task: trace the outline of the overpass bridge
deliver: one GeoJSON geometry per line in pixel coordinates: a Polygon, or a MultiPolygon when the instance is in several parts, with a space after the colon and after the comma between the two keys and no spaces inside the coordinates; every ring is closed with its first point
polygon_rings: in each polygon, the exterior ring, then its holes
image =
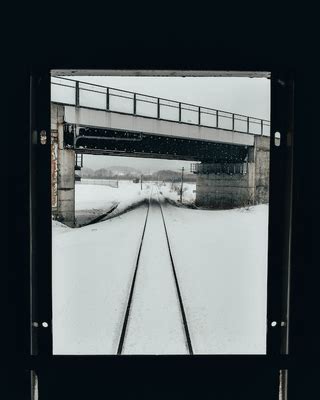
{"type": "Polygon", "coordinates": [[[53,211],[58,218],[72,225],[74,218],[74,174],[75,154],[100,154],[133,157],[143,157],[200,161],[202,167],[193,167],[193,172],[197,174],[197,202],[199,206],[224,208],[238,206],[249,202],[256,203],[267,202],[268,182],[270,122],[266,120],[192,104],[69,79],[53,77],[51,84],[51,102],[52,174],[53,188],[52,195],[53,211]]]}

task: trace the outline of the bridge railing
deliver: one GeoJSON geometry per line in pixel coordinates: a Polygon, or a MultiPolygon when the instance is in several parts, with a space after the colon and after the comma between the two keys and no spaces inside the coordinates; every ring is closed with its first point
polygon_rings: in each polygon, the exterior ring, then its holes
{"type": "Polygon", "coordinates": [[[109,111],[179,122],[208,127],[218,128],[250,134],[270,136],[270,121],[254,117],[182,102],[172,100],[105,86],[75,80],[68,78],[56,77],[52,77],[51,84],[51,101],[63,104],[109,111]]]}

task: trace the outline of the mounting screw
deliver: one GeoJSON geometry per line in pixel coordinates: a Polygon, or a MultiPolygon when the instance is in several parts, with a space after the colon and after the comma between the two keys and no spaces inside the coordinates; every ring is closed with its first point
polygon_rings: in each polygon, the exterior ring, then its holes
{"type": "Polygon", "coordinates": [[[47,143],[47,134],[45,130],[41,130],[40,133],[40,142],[43,146],[44,145],[47,143]]]}
{"type": "Polygon", "coordinates": [[[285,86],[286,85],[284,81],[280,79],[277,80],[277,81],[281,86],[285,86]]]}

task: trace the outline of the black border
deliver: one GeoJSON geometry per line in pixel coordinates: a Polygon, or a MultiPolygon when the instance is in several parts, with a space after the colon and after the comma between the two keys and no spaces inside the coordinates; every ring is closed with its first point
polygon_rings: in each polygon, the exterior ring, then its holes
{"type": "MultiPolygon", "coordinates": [[[[202,383],[206,389],[211,388],[200,377],[208,378],[209,370],[212,374],[219,369],[236,368],[237,373],[245,379],[254,369],[265,368],[270,372],[283,368],[289,368],[289,399],[302,398],[305,393],[311,394],[312,383],[319,370],[312,363],[319,355],[319,346],[316,325],[317,303],[316,296],[317,290],[316,269],[312,267],[311,248],[312,170],[312,154],[316,130],[313,117],[307,118],[317,112],[315,92],[310,86],[310,75],[307,62],[299,60],[299,55],[288,56],[288,49],[282,55],[282,48],[265,49],[265,54],[255,54],[249,57],[247,53],[241,54],[235,47],[231,57],[229,50],[221,48],[215,52],[215,59],[205,57],[198,52],[193,52],[191,61],[190,53],[181,51],[177,55],[173,52],[164,54],[160,49],[158,55],[150,50],[147,57],[140,53],[133,55],[132,51],[127,49],[125,58],[122,50],[109,50],[108,61],[111,69],[123,65],[135,68],[174,68],[230,70],[268,70],[281,78],[294,75],[295,85],[295,139],[295,151],[293,159],[285,155],[288,164],[293,160],[291,264],[291,286],[290,357],[271,356],[261,361],[256,357],[214,357],[196,357],[186,362],[176,358],[168,364],[165,359],[161,360],[147,359],[147,365],[141,357],[131,361],[103,360],[110,365],[101,367],[105,372],[114,370],[125,376],[131,371],[136,378],[138,372],[152,370],[156,373],[165,373],[166,377],[179,367],[190,386],[202,383]]],[[[28,106],[21,110],[19,121],[13,118],[19,144],[15,155],[18,160],[10,175],[10,179],[14,181],[14,195],[11,199],[10,209],[15,218],[16,223],[10,225],[10,239],[17,238],[10,245],[9,295],[11,301],[9,305],[10,347],[10,370],[14,385],[11,388],[20,395],[19,399],[28,398],[29,368],[42,370],[42,376],[46,376],[51,383],[56,369],[69,372],[72,376],[77,373],[76,365],[83,363],[83,367],[87,370],[102,363],[100,359],[93,360],[74,358],[68,360],[59,357],[52,360],[45,355],[40,357],[29,357],[28,352],[30,339],[29,330],[29,313],[28,309],[29,285],[29,202],[28,187],[30,167],[27,152],[29,145],[29,77],[31,72],[35,78],[51,68],[65,67],[70,68],[75,67],[92,68],[101,65],[101,57],[92,57],[89,65],[80,57],[71,52],[70,56],[57,58],[47,55],[46,62],[39,63],[35,53],[29,56],[30,63],[17,70],[20,74],[13,89],[12,104],[28,106]]],[[[279,228],[276,237],[284,240],[282,220],[275,218],[272,225],[279,228]]],[[[47,347],[47,339],[40,339],[41,346],[47,347]]],[[[167,389],[176,384],[169,379],[167,389]]],[[[43,153],[38,159],[48,161],[43,153]]],[[[47,311],[41,316],[45,318],[51,315],[47,311]]],[[[287,205],[281,204],[282,209],[287,211],[287,205]]],[[[284,187],[279,184],[278,189],[282,191],[284,187]]],[[[47,188],[42,188],[43,197],[47,188]]],[[[48,292],[42,287],[45,297],[48,292]]],[[[106,379],[107,375],[97,373],[106,379]]],[[[48,208],[40,205],[48,213],[48,208]]],[[[37,170],[39,176],[44,172],[37,170]]],[[[281,172],[281,176],[290,174],[281,172]]],[[[35,221],[39,226],[42,221],[35,221]]],[[[280,338],[275,339],[278,343],[280,338]]]]}
{"type": "MultiPolygon", "coordinates": [[[[271,72],[271,140],[270,163],[270,192],[269,215],[268,294],[267,327],[267,355],[259,360],[262,364],[271,361],[273,356],[279,357],[281,347],[287,346],[281,343],[286,336],[283,332],[286,331],[286,327],[282,327],[280,321],[288,322],[286,316],[282,315],[287,305],[282,301],[284,297],[282,289],[287,286],[283,276],[288,275],[287,269],[288,265],[287,261],[289,249],[290,216],[291,188],[288,176],[290,176],[293,129],[288,127],[292,124],[293,112],[289,107],[293,101],[293,80],[292,75],[275,73],[271,72]],[[273,145],[275,131],[281,131],[281,143],[279,147],[273,145]],[[279,322],[275,328],[270,327],[271,320],[279,322]]],[[[51,230],[50,181],[50,141],[45,145],[40,145],[39,132],[44,129],[49,135],[50,129],[50,117],[48,99],[50,99],[50,71],[32,77],[32,92],[35,97],[34,105],[36,118],[32,130],[36,130],[38,135],[37,143],[31,145],[31,153],[35,153],[35,165],[32,171],[31,180],[34,185],[34,191],[30,199],[35,199],[33,235],[33,251],[36,255],[34,263],[31,267],[37,283],[33,288],[37,301],[37,315],[38,327],[33,329],[39,356],[47,356],[46,360],[50,365],[57,356],[50,357],[52,350],[52,340],[51,321],[52,313],[51,290],[52,286],[51,275],[51,234],[47,230],[51,230]],[[44,328],[40,325],[42,321],[49,322],[49,328],[44,328]]],[[[67,356],[60,359],[68,361],[69,357],[77,366],[77,361],[82,359],[95,360],[96,356],[87,356],[81,357],[67,356]]],[[[129,358],[154,362],[158,357],[140,357],[133,356],[129,358]]],[[[41,377],[44,369],[40,361],[36,369],[41,377]]],[[[105,356],[110,362],[115,362],[117,356],[105,356]]],[[[213,355],[205,358],[214,363],[216,356],[213,355]]],[[[233,362],[237,362],[238,356],[227,356],[233,362]]],[[[244,356],[248,363],[251,356],[244,356]]],[[[172,357],[167,357],[169,364],[172,357]]],[[[201,355],[196,358],[202,360],[201,355]]]]}

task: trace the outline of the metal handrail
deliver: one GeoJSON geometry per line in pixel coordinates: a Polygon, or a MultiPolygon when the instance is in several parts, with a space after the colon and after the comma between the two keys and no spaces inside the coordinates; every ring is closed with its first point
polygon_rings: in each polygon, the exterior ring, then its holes
{"type": "Polygon", "coordinates": [[[137,102],[153,104],[157,106],[157,114],[156,119],[164,119],[160,117],[160,107],[168,107],[177,109],[179,114],[176,121],[190,123],[195,125],[206,126],[206,125],[201,124],[201,115],[211,115],[216,117],[216,128],[219,128],[219,120],[226,119],[232,120],[232,129],[224,128],[220,127],[220,128],[232,131],[239,130],[235,129],[235,121],[240,121],[247,124],[247,129],[242,133],[254,134],[258,134],[260,133],[250,132],[250,124],[261,125],[260,135],[264,135],[263,128],[270,126],[270,121],[268,120],[231,112],[183,102],[149,95],[97,84],[85,82],[63,77],[52,77],[55,79],[74,83],[73,86],[51,80],[52,85],[67,87],[75,90],[75,106],[80,106],[80,91],[84,91],[102,94],[106,96],[106,111],[116,111],[109,108],[110,97],[124,98],[133,101],[133,114],[137,115],[136,110],[137,102]],[[193,112],[198,115],[198,123],[194,123],[190,121],[182,121],[181,118],[182,110],[193,112]],[[81,87],[85,85],[97,88],[102,88],[104,91],[95,90],[91,88],[81,87]],[[143,95],[144,99],[136,98],[143,95]],[[168,102],[172,104],[165,104],[162,102],[168,102]],[[122,94],[130,94],[130,97],[122,94]],[[110,93],[111,90],[117,93],[110,93]],[[192,109],[186,107],[186,106],[194,108],[192,109]]]}

